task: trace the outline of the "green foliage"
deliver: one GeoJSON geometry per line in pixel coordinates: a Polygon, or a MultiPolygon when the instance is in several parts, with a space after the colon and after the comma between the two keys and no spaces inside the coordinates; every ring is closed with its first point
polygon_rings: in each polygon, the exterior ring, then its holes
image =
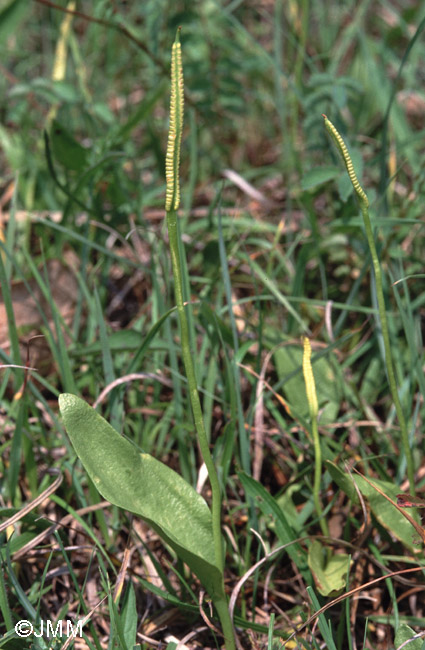
{"type": "Polygon", "coordinates": [[[78,143],[64,126],[56,120],[53,120],[50,133],[50,139],[53,153],[55,160],[68,170],[77,171],[82,172],[87,166],[87,150],[78,143]]]}
{"type": "MultiPolygon", "coordinates": [[[[199,629],[199,577],[214,565],[210,531],[206,536],[207,560],[194,525],[179,531],[180,544],[161,528],[173,558],[172,567],[161,545],[120,508],[102,508],[98,491],[77,462],[56,407],[58,393],[75,393],[75,409],[100,417],[86,405],[96,401],[122,443],[140,468],[140,448],[146,452],[144,469],[185,482],[186,509],[203,477],[190,404],[191,394],[183,368],[167,238],[164,234],[165,150],[168,127],[170,44],[179,25],[183,51],[186,117],[182,135],[181,199],[175,225],[181,259],[183,305],[205,429],[222,492],[226,594],[245,576],[233,614],[242,646],[279,647],[307,617],[306,588],[319,615],[319,625],[297,635],[299,648],[378,647],[384,637],[401,645],[425,626],[405,596],[410,587],[385,576],[406,563],[422,564],[413,527],[360,477],[353,480],[343,464],[354,465],[393,498],[406,478],[405,444],[388,387],[375,283],[362,219],[352,183],[324,129],[320,113],[328,114],[346,143],[354,169],[368,195],[396,379],[415,469],[423,465],[424,378],[423,331],[423,265],[424,133],[422,79],[424,8],[422,3],[378,9],[372,3],[276,2],[262,4],[234,2],[77,2],[79,15],[70,18],[63,78],[54,77],[66,13],[43,3],[6,0],[0,3],[0,147],[0,275],[4,330],[0,329],[0,354],[3,364],[25,362],[29,335],[43,333],[46,339],[29,343],[31,371],[21,399],[13,399],[25,381],[22,370],[3,368],[0,380],[0,492],[6,508],[1,508],[0,646],[47,648],[48,642],[13,638],[15,621],[44,611],[89,613],[86,584],[96,587],[98,607],[86,627],[87,647],[100,650],[109,624],[110,646],[150,648],[140,636],[149,630],[164,647],[199,629]],[[310,586],[328,581],[328,561],[350,552],[357,563],[360,542],[364,582],[376,578],[374,601],[359,599],[353,624],[353,597],[332,602],[332,588],[344,588],[344,571],[317,597],[310,586]],[[303,334],[312,339],[314,373],[319,403],[318,433],[324,465],[319,484],[323,518],[319,518],[313,495],[314,451],[301,367],[303,334]],[[61,471],[63,483],[11,527],[6,523],[53,484],[48,468],[61,471]],[[371,533],[364,539],[356,537],[364,517],[355,485],[371,510],[371,533]],[[164,630],[148,626],[173,607],[180,613],[164,630]],[[49,264],[56,259],[70,274],[50,276],[49,264]],[[328,522],[333,540],[321,538],[319,520],[328,522]],[[224,169],[238,173],[239,181],[220,182],[224,169]],[[61,302],[60,290],[73,296],[67,314],[61,302]],[[119,571],[125,548],[131,551],[130,565],[119,571]],[[113,588],[123,579],[123,594],[117,598],[113,588]],[[266,552],[267,561],[245,577],[266,552]],[[183,545],[193,572],[182,562],[183,545]],[[266,607],[277,605],[274,620],[266,607]]],[[[186,645],[220,646],[210,627],[186,645]]],[[[408,576],[420,589],[422,572],[408,576]]],[[[202,489],[209,504],[211,497],[208,480],[202,489]]],[[[417,472],[415,488],[423,491],[423,480],[417,472]]],[[[88,460],[95,473],[105,465],[88,460]]],[[[110,487],[121,484],[126,468],[110,487]]]]}
{"type": "Polygon", "coordinates": [[[251,477],[241,473],[239,477],[247,495],[253,498],[265,517],[273,522],[274,527],[280,543],[288,546],[287,550],[288,554],[301,571],[305,570],[305,566],[306,560],[304,551],[296,542],[297,538],[290,526],[283,510],[262,485],[251,477]]]}
{"type": "Polygon", "coordinates": [[[19,25],[23,20],[27,11],[27,3],[23,0],[9,0],[9,2],[4,3],[0,10],[0,43],[3,43],[7,37],[11,35],[19,26],[19,25]]]}
{"type": "MultiPolygon", "coordinates": [[[[278,376],[282,386],[282,391],[292,411],[304,421],[308,418],[309,412],[304,379],[302,373],[302,362],[303,352],[301,346],[294,346],[286,345],[277,349],[274,355],[278,376]]],[[[332,422],[336,419],[339,410],[342,397],[341,385],[336,381],[335,364],[335,359],[331,352],[328,357],[322,356],[313,360],[313,367],[320,413],[319,424],[326,424],[332,422]]]]}
{"type": "MultiPolygon", "coordinates": [[[[326,644],[327,650],[336,650],[336,646],[334,638],[333,626],[323,613],[318,616],[318,623],[321,633],[326,644]]],[[[312,587],[308,587],[307,590],[310,598],[313,604],[314,609],[317,611],[321,608],[320,607],[316,594],[314,592],[312,587]]]]}
{"type": "MultiPolygon", "coordinates": [[[[367,500],[370,505],[372,511],[380,524],[398,539],[403,542],[404,546],[412,551],[417,549],[417,537],[411,525],[394,506],[390,503],[360,476],[356,476],[355,480],[362,494],[367,500]]],[[[396,501],[396,496],[399,491],[399,487],[388,481],[382,481],[374,478],[373,482],[394,501],[396,501]]]]}
{"type": "MultiPolygon", "coordinates": [[[[351,478],[349,474],[344,472],[333,463],[327,462],[327,469],[331,474],[333,479],[352,501],[357,502],[358,498],[353,483],[353,479],[356,483],[361,493],[367,500],[373,513],[381,525],[401,541],[405,546],[411,550],[415,550],[415,533],[411,525],[393,505],[378,492],[361,476],[356,475],[351,478]]],[[[373,483],[377,485],[388,497],[395,501],[400,490],[398,486],[391,482],[374,479],[373,483]]]]}
{"type": "Polygon", "coordinates": [[[404,643],[409,650],[422,650],[423,646],[423,638],[418,638],[414,639],[415,633],[409,626],[405,624],[401,624],[398,628],[395,637],[394,642],[395,648],[398,648],[404,643]],[[407,645],[407,643],[410,639],[410,641],[407,645]]]}
{"type": "Polygon", "coordinates": [[[335,596],[346,587],[347,578],[351,562],[350,557],[345,554],[333,554],[329,556],[328,552],[318,540],[314,540],[309,548],[308,561],[309,567],[314,578],[317,589],[324,596],[335,596]]]}
{"type": "Polygon", "coordinates": [[[138,451],[136,447],[120,435],[93,409],[78,397],[65,393],[59,399],[61,413],[72,444],[94,484],[102,496],[112,503],[138,515],[150,525],[196,573],[212,596],[223,597],[220,590],[221,571],[215,562],[213,545],[211,515],[205,500],[185,481],[174,471],[148,454],[138,451]]]}

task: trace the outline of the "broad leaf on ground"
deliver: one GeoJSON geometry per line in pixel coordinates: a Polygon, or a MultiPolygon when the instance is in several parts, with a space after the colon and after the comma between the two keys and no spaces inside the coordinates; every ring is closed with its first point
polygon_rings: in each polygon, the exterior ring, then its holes
{"type": "Polygon", "coordinates": [[[111,503],[138,515],[152,527],[160,536],[195,573],[213,598],[222,596],[222,572],[215,562],[212,530],[211,513],[204,499],[176,472],[150,455],[139,451],[134,445],[116,432],[111,425],[83,400],[71,394],[62,394],[59,398],[59,405],[67,432],[78,456],[101,495],[111,503]]]}
{"type": "Polygon", "coordinates": [[[324,596],[337,595],[346,585],[346,581],[350,564],[350,558],[346,553],[337,554],[333,553],[330,557],[327,557],[329,549],[323,547],[320,541],[316,540],[310,545],[308,556],[308,563],[314,578],[317,589],[324,596]]]}

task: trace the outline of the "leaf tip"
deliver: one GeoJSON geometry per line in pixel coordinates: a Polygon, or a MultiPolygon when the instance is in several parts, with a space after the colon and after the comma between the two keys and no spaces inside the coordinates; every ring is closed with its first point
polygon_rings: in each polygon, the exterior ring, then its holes
{"type": "Polygon", "coordinates": [[[60,394],[58,398],[59,408],[62,414],[71,403],[75,397],[75,396],[69,393],[62,393],[64,394],[60,394]]]}

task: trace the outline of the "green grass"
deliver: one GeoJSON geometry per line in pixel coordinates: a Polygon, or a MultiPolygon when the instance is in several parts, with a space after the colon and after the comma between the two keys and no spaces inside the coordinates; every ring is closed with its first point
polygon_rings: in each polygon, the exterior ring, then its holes
{"type": "MultiPolygon", "coordinates": [[[[104,502],[77,459],[58,413],[57,395],[72,391],[92,405],[108,385],[97,409],[120,433],[182,475],[195,488],[200,478],[201,464],[182,359],[164,209],[170,51],[177,27],[181,26],[185,88],[185,116],[180,167],[181,199],[178,222],[188,334],[207,435],[223,495],[222,529],[225,541],[225,585],[228,596],[256,563],[264,560],[240,586],[233,616],[241,647],[276,649],[308,620],[308,626],[285,646],[289,648],[395,648],[425,627],[421,595],[423,556],[411,525],[364,481],[347,473],[352,465],[392,497],[408,490],[405,446],[387,378],[375,279],[361,212],[345,169],[323,126],[322,112],[329,116],[348,145],[358,177],[369,199],[372,229],[381,269],[395,379],[411,447],[416,492],[422,491],[424,397],[422,325],[423,308],[424,96],[421,92],[425,9],[420,3],[290,2],[259,3],[223,2],[77,2],[78,15],[69,24],[63,80],[51,81],[65,13],[43,2],[0,2],[1,101],[0,144],[0,201],[5,218],[0,269],[2,321],[0,363],[26,363],[26,341],[36,333],[46,338],[30,342],[30,364],[36,367],[20,400],[12,399],[22,386],[24,372],[5,368],[0,377],[1,422],[0,451],[0,648],[48,648],[47,639],[17,639],[13,628],[19,620],[87,620],[83,627],[86,648],[171,648],[178,639],[191,648],[221,648],[223,638],[199,615],[200,584],[180,559],[134,516],[104,502]],[[321,513],[317,512],[314,481],[315,448],[302,370],[302,336],[309,335],[319,408],[318,427],[323,471],[320,484],[321,513]],[[324,594],[318,587],[329,566],[347,556],[353,561],[337,592],[324,594]],[[221,174],[231,168],[265,196],[265,203],[249,196],[221,174]],[[416,571],[384,579],[332,604],[343,593],[406,567],[416,571]],[[29,507],[55,481],[57,469],[63,480],[49,496],[29,507]],[[371,513],[367,522],[353,480],[371,513]],[[60,261],[61,276],[52,273],[54,260],[60,261]],[[310,616],[324,607],[316,627],[310,616]],[[331,538],[321,536],[324,516],[331,538]],[[16,514],[15,532],[4,526],[16,514]],[[407,595],[418,588],[416,606],[407,595]],[[32,308],[22,320],[22,304],[32,308]]],[[[221,623],[204,596],[203,613],[218,628],[221,623]]],[[[211,506],[209,481],[201,491],[211,506]]]]}

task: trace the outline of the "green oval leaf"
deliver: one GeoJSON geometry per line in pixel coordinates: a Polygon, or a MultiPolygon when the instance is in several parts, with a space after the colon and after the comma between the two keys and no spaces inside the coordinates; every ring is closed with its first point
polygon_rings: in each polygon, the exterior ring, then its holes
{"type": "MultiPolygon", "coordinates": [[[[363,496],[367,498],[373,513],[380,524],[412,551],[419,551],[418,547],[414,542],[416,534],[412,526],[395,507],[369,484],[362,476],[356,475],[354,478],[363,496]]],[[[373,483],[379,487],[384,493],[394,501],[397,501],[397,494],[400,490],[399,486],[387,481],[374,478],[373,483]]]]}
{"type": "Polygon", "coordinates": [[[204,499],[176,472],[150,455],[139,451],[137,447],[116,432],[111,425],[83,400],[72,394],[63,394],[59,396],[60,409],[68,435],[77,454],[100,494],[113,504],[138,515],[154,529],[160,536],[194,572],[204,585],[213,599],[223,595],[221,568],[216,566],[212,532],[211,513],[204,499]]]}
{"type": "Polygon", "coordinates": [[[75,171],[80,171],[84,170],[87,164],[88,150],[78,143],[64,126],[56,120],[53,120],[51,127],[50,134],[51,144],[55,159],[67,169],[75,171]]]}
{"type": "Polygon", "coordinates": [[[405,645],[406,650],[421,650],[423,647],[423,639],[419,638],[415,638],[415,632],[406,624],[401,624],[398,628],[395,636],[394,645],[396,650],[398,650],[399,646],[400,646],[408,641],[411,641],[405,645]]]}
{"type": "MultiPolygon", "coordinates": [[[[411,550],[418,550],[414,543],[415,537],[415,532],[412,526],[395,507],[367,482],[363,476],[355,475],[351,478],[349,474],[342,471],[336,464],[326,460],[325,464],[332,478],[343,492],[355,503],[358,503],[358,497],[352,481],[355,481],[361,493],[368,501],[374,515],[381,525],[402,542],[405,546],[411,550]]],[[[374,478],[373,483],[379,487],[383,492],[395,502],[397,501],[397,495],[400,491],[400,487],[390,482],[374,478]]]]}
{"type": "Polygon", "coordinates": [[[350,557],[345,554],[332,554],[329,558],[327,557],[328,549],[325,549],[319,541],[315,540],[310,546],[308,554],[308,563],[316,584],[318,591],[325,596],[335,595],[345,588],[348,570],[350,565],[350,557]]]}

